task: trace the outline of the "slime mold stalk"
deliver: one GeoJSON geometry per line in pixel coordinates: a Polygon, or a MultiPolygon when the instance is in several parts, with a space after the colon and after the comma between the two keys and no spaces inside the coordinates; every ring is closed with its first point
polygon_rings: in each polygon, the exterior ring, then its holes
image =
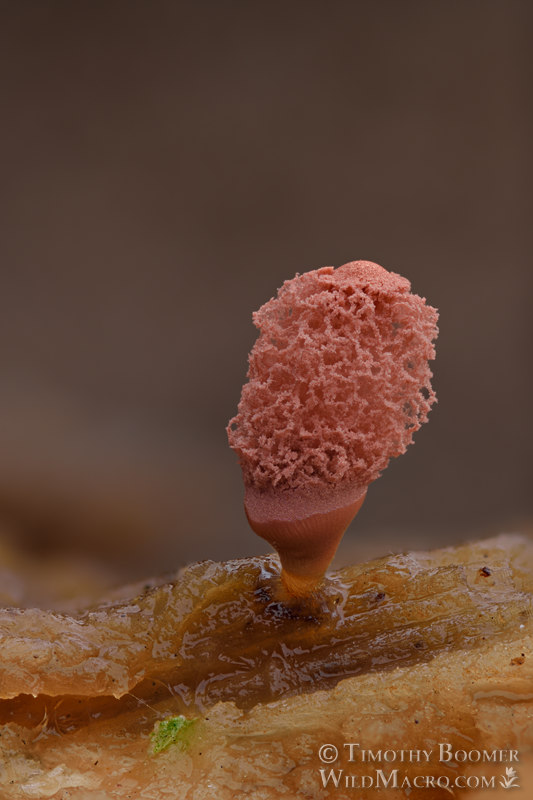
{"type": "Polygon", "coordinates": [[[371,262],[357,261],[336,268],[326,267],[299,275],[283,284],[277,295],[254,313],[253,320],[260,333],[249,356],[248,383],[243,387],[237,415],[227,425],[229,443],[239,456],[245,488],[245,511],[252,529],[279,551],[283,584],[295,597],[309,594],[320,583],[346,529],[364,501],[369,484],[379,476],[391,458],[403,454],[436,400],[428,361],[436,357],[433,342],[437,335],[437,311],[410,290],[410,281],[371,262]]]}

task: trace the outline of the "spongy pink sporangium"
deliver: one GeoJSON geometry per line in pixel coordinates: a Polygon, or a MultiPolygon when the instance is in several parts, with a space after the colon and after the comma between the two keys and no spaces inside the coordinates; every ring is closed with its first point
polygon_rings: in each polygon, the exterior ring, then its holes
{"type": "Polygon", "coordinates": [[[299,521],[352,505],[394,457],[404,452],[423,422],[436,399],[431,383],[432,374],[428,362],[436,356],[433,342],[437,335],[437,311],[410,290],[410,281],[371,262],[359,261],[307,272],[284,283],[277,295],[252,315],[260,334],[249,356],[248,382],[244,385],[237,413],[227,427],[230,446],[238,453],[246,489],[245,506],[253,528],[277,547],[283,562],[281,536],[269,537],[253,523],[268,523],[270,519],[299,521]]]}

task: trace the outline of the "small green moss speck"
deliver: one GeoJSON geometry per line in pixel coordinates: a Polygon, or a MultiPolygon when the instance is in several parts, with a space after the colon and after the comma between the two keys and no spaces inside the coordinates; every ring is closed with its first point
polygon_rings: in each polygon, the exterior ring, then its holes
{"type": "Polygon", "coordinates": [[[198,720],[197,719],[187,720],[184,716],[180,715],[162,720],[156,724],[154,730],[150,735],[152,742],[152,753],[156,754],[166,749],[171,745],[178,745],[179,749],[184,750],[187,748],[190,742],[190,736],[198,720]]]}

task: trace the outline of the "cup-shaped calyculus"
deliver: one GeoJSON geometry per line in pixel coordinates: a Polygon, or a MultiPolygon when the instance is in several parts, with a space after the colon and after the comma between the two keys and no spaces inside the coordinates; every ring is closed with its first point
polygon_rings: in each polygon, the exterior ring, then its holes
{"type": "Polygon", "coordinates": [[[279,551],[284,584],[293,595],[306,595],[320,583],[348,524],[361,506],[369,484],[379,476],[391,458],[404,452],[437,398],[431,386],[430,360],[436,356],[433,342],[437,335],[437,312],[420,297],[410,292],[410,281],[371,262],[362,261],[307,272],[284,283],[277,295],[252,315],[260,334],[249,356],[248,382],[244,385],[237,414],[228,425],[229,444],[239,456],[245,487],[245,510],[252,529],[279,551]]]}

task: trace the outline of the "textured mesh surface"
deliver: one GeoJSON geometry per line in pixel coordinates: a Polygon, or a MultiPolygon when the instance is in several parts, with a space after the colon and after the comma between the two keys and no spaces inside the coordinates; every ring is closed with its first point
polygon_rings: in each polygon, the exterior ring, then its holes
{"type": "Polygon", "coordinates": [[[437,335],[437,312],[411,291],[409,281],[370,262],[359,261],[309,272],[285,282],[277,295],[252,315],[260,334],[249,356],[248,382],[243,388],[237,414],[227,426],[229,443],[239,456],[246,485],[259,489],[302,489],[350,482],[365,486],[378,477],[391,458],[404,452],[437,398],[431,387],[428,360],[435,357],[433,342],[437,335]]]}

